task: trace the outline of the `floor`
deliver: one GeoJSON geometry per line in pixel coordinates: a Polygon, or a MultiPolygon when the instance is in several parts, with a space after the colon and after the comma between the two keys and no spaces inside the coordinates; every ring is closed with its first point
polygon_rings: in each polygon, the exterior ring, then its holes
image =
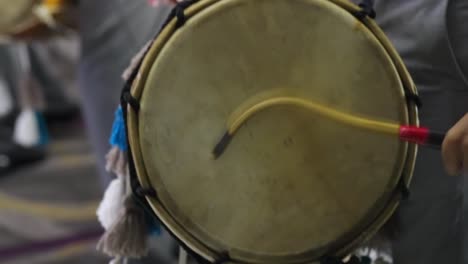
{"type": "MultiPolygon", "coordinates": [[[[23,208],[32,203],[38,203],[69,208],[82,207],[86,205],[97,206],[102,194],[95,168],[96,162],[87,139],[83,122],[76,120],[52,130],[48,156],[46,160],[17,170],[7,175],[0,176],[0,263],[7,264],[34,264],[45,263],[49,264],[62,263],[72,264],[77,263],[108,263],[110,259],[95,251],[96,242],[102,231],[94,215],[94,210],[84,214],[65,219],[56,220],[56,216],[46,214],[46,209],[41,209],[37,212],[31,212],[23,208]],[[23,201],[23,206],[17,205],[18,199],[23,201]]],[[[135,263],[175,263],[175,256],[177,248],[167,234],[163,232],[162,236],[151,240],[152,245],[150,256],[146,260],[135,261],[135,263]]]]}

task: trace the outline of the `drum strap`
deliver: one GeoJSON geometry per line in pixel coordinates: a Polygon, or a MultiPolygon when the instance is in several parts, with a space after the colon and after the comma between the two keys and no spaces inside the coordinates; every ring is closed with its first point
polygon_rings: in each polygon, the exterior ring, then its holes
{"type": "Polygon", "coordinates": [[[396,191],[399,192],[400,192],[401,198],[402,200],[406,200],[408,199],[410,195],[410,191],[407,184],[404,179],[405,179],[405,177],[401,177],[398,183],[398,185],[396,191]]]}
{"type": "Polygon", "coordinates": [[[409,103],[413,103],[419,108],[423,107],[422,106],[422,102],[419,96],[416,94],[412,92],[408,89],[405,89],[405,95],[408,102],[409,103]]]}
{"type": "Polygon", "coordinates": [[[228,252],[223,252],[214,263],[215,264],[222,264],[230,261],[231,259],[228,252]]]}
{"type": "Polygon", "coordinates": [[[366,17],[369,17],[373,19],[376,17],[376,13],[373,7],[374,7],[374,0],[362,0],[360,4],[359,5],[361,8],[362,9],[354,14],[360,21],[366,17]]]}
{"type": "MultiPolygon", "coordinates": [[[[163,29],[175,16],[177,19],[176,28],[178,28],[184,25],[187,19],[184,12],[185,9],[195,3],[199,1],[197,0],[187,0],[179,2],[178,2],[171,11],[162,26],[163,29]]],[[[159,36],[159,31],[158,34],[159,36]]]]}
{"type": "MultiPolygon", "coordinates": [[[[138,113],[138,112],[140,108],[140,103],[137,99],[132,96],[129,90],[125,90],[122,94],[122,99],[124,103],[130,105],[134,111],[138,113]]],[[[124,108],[123,106],[122,109],[124,108]]]]}

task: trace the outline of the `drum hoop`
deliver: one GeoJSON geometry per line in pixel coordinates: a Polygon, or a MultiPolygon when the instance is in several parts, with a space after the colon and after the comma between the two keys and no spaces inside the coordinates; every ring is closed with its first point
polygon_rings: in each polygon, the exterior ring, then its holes
{"type": "MultiPolygon", "coordinates": [[[[189,250],[210,262],[214,262],[221,257],[221,253],[217,250],[210,248],[191,234],[174,218],[157,198],[146,197],[146,201],[150,206],[156,216],[169,231],[189,250]]],[[[384,208],[367,227],[363,227],[362,233],[344,245],[337,245],[329,253],[341,257],[349,253],[373,235],[386,223],[396,210],[402,198],[399,187],[395,184],[395,190],[384,208]]],[[[166,43],[177,29],[177,18],[174,17],[163,27],[153,42],[147,54],[144,58],[131,87],[131,94],[135,99],[140,100],[144,88],[146,79],[141,76],[147,76],[153,63],[166,43]]],[[[399,55],[383,32],[372,19],[366,17],[361,20],[363,24],[378,41],[380,45],[384,48],[400,78],[405,90],[417,95],[417,90],[402,60],[399,55]]],[[[138,114],[131,106],[127,106],[127,120],[129,145],[132,149],[131,157],[135,165],[136,175],[142,188],[152,188],[149,178],[147,174],[141,152],[138,128],[138,114]]],[[[412,178],[417,151],[417,146],[413,144],[406,144],[404,154],[400,180],[404,187],[408,189],[412,178]]],[[[185,10],[184,16],[188,19],[207,7],[223,0],[205,0],[194,3],[185,10]]],[[[406,104],[408,115],[408,122],[413,125],[419,125],[418,112],[417,106],[411,102],[406,104]]],[[[327,0],[351,13],[359,12],[360,8],[353,4],[344,0],[327,0]]]]}

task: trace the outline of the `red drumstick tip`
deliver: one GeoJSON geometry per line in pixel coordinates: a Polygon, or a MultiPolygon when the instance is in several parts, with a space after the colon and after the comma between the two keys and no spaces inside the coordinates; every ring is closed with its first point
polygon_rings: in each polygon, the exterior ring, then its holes
{"type": "Polygon", "coordinates": [[[405,141],[414,143],[419,144],[426,144],[429,138],[430,133],[429,129],[424,127],[406,126],[400,126],[399,133],[400,139],[404,140],[405,141]]]}

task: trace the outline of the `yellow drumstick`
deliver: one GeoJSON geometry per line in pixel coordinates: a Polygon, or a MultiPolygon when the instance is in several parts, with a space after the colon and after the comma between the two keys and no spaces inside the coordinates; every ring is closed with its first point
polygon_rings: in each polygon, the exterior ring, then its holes
{"type": "Polygon", "coordinates": [[[214,148],[213,154],[216,159],[222,154],[236,132],[251,116],[269,107],[281,105],[289,105],[304,108],[333,120],[356,127],[397,136],[402,140],[419,144],[428,144],[440,146],[444,138],[444,134],[432,132],[428,129],[423,127],[409,126],[368,119],[342,112],[303,98],[281,96],[268,98],[258,102],[249,107],[238,115],[231,118],[227,125],[227,130],[221,139],[214,148]]]}

